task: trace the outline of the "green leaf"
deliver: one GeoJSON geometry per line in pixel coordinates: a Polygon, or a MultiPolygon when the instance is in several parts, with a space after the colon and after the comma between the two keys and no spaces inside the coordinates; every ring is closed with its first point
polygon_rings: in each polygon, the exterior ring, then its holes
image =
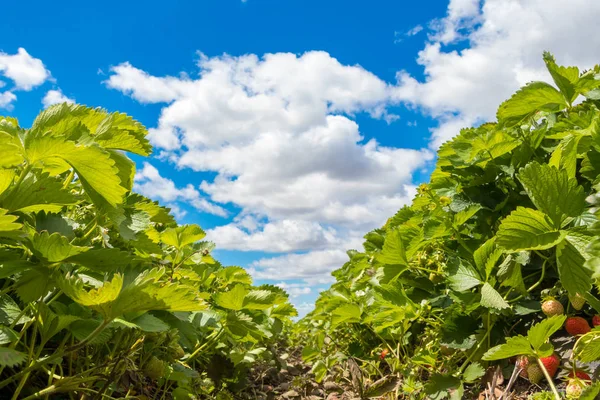
{"type": "Polygon", "coordinates": [[[494,347],[490,349],[483,355],[482,360],[491,361],[509,358],[514,356],[521,355],[534,356],[535,354],[527,338],[520,335],[513,337],[507,338],[506,343],[494,347]]]}
{"type": "Polygon", "coordinates": [[[387,233],[382,251],[376,255],[376,260],[383,264],[400,265],[408,265],[400,231],[398,230],[393,230],[387,233]]]}
{"type": "Polygon", "coordinates": [[[600,359],[600,331],[596,330],[592,330],[592,331],[585,335],[580,338],[574,351],[574,355],[577,360],[585,363],[590,362],[594,362],[600,359]]]}
{"type": "Polygon", "coordinates": [[[52,173],[56,172],[54,168],[47,168],[47,164],[54,166],[58,162],[68,163],[75,171],[87,193],[91,196],[97,194],[113,207],[122,203],[124,195],[127,189],[121,185],[121,181],[118,175],[119,171],[111,157],[110,153],[98,147],[77,145],[73,142],[50,136],[44,136],[31,140],[27,149],[27,157],[30,164],[38,166],[52,173]]]}
{"type": "Polygon", "coordinates": [[[481,278],[478,272],[469,264],[461,260],[455,265],[451,266],[450,276],[448,277],[448,281],[450,285],[454,290],[462,292],[469,290],[481,284],[481,278]]]}
{"type": "Polygon", "coordinates": [[[63,261],[71,257],[87,251],[91,248],[71,245],[67,238],[58,233],[48,234],[48,232],[37,233],[36,231],[31,239],[31,244],[33,252],[40,258],[44,259],[51,263],[63,261]]]}
{"type": "Polygon", "coordinates": [[[2,195],[5,191],[12,183],[16,175],[14,170],[12,169],[0,169],[0,195],[2,195]]]}
{"type": "Polygon", "coordinates": [[[22,147],[19,140],[13,136],[3,131],[3,127],[0,125],[0,168],[8,168],[17,166],[23,163],[22,147]]]}
{"type": "Polygon", "coordinates": [[[436,400],[440,400],[446,398],[452,390],[456,390],[460,387],[461,383],[460,379],[450,375],[443,375],[435,373],[431,375],[429,381],[425,387],[425,392],[428,396],[427,395],[427,399],[436,400]]]}
{"type": "Polygon", "coordinates": [[[579,69],[576,67],[568,67],[558,66],[555,61],[553,56],[549,52],[544,52],[544,56],[543,56],[545,64],[555,83],[567,101],[571,104],[579,94],[577,90],[577,86],[579,79],[579,69]]]}
{"type": "Polygon", "coordinates": [[[532,326],[528,331],[527,338],[534,350],[538,351],[549,339],[553,334],[562,328],[567,317],[563,315],[557,315],[546,319],[532,326]]]}
{"type": "Polygon", "coordinates": [[[13,215],[7,214],[8,210],[0,208],[0,237],[4,233],[19,230],[22,226],[22,224],[15,222],[19,217],[13,215]]]}
{"type": "Polygon", "coordinates": [[[471,364],[467,367],[463,373],[463,378],[466,383],[473,383],[483,376],[484,374],[485,376],[485,370],[481,365],[480,363],[476,362],[471,364]]]}
{"type": "Polygon", "coordinates": [[[279,294],[266,290],[250,290],[246,295],[243,302],[243,308],[248,309],[258,310],[262,310],[267,309],[275,305],[275,302],[279,294]]]}
{"type": "Polygon", "coordinates": [[[522,207],[517,207],[517,209],[504,219],[498,228],[496,244],[506,250],[516,251],[531,250],[543,250],[553,247],[562,241],[566,235],[566,231],[561,231],[553,227],[553,223],[547,215],[540,211],[522,207]]]}
{"type": "Polygon", "coordinates": [[[484,243],[484,244],[473,253],[474,260],[477,267],[479,271],[485,278],[487,280],[489,279],[490,275],[496,264],[502,255],[502,251],[495,248],[495,236],[484,243]]]}
{"type": "Polygon", "coordinates": [[[5,325],[16,325],[23,324],[29,321],[31,319],[27,315],[23,315],[21,309],[11,297],[7,295],[0,295],[0,324],[5,325]]]}
{"type": "Polygon", "coordinates": [[[152,147],[146,138],[147,132],[146,128],[140,123],[124,113],[112,113],[105,118],[97,127],[94,133],[94,141],[104,148],[122,150],[130,152],[144,156],[148,156],[152,151],[152,147]]]}
{"type": "Polygon", "coordinates": [[[566,171],[568,178],[575,178],[577,166],[577,151],[581,136],[568,135],[568,136],[564,138],[552,154],[549,165],[558,169],[566,171]]]}
{"type": "Polygon", "coordinates": [[[598,395],[600,395],[600,382],[595,382],[584,388],[583,392],[579,398],[579,400],[593,400],[597,399],[598,395]]]}
{"type": "Polygon", "coordinates": [[[49,212],[60,212],[64,205],[77,204],[77,198],[67,190],[62,189],[62,183],[59,179],[51,177],[46,173],[39,176],[30,173],[18,186],[16,186],[2,202],[3,207],[11,211],[32,212],[44,211],[49,212]]]}
{"type": "Polygon", "coordinates": [[[315,381],[318,383],[322,382],[326,375],[327,375],[328,369],[326,365],[322,360],[318,360],[313,366],[311,370],[311,371],[315,376],[315,381]]]}
{"type": "Polygon", "coordinates": [[[59,277],[58,284],[65,294],[77,303],[95,310],[104,316],[104,320],[110,320],[112,316],[112,305],[119,295],[123,286],[123,276],[119,274],[115,274],[112,280],[104,282],[101,286],[92,289],[88,291],[85,287],[83,280],[73,276],[59,277]]]}
{"type": "Polygon", "coordinates": [[[4,347],[0,347],[0,366],[5,367],[13,367],[22,364],[26,360],[27,356],[23,353],[13,349],[4,347]]]}
{"type": "Polygon", "coordinates": [[[562,94],[552,86],[544,82],[532,82],[523,87],[518,91],[508,100],[501,104],[497,112],[497,116],[498,122],[505,126],[512,126],[517,124],[526,118],[532,116],[539,111],[555,112],[567,107],[567,104],[562,94]]]}
{"type": "Polygon", "coordinates": [[[87,251],[67,257],[65,261],[83,266],[92,270],[99,272],[113,272],[120,271],[134,262],[135,258],[129,253],[116,248],[94,248],[87,251]]]}
{"type": "Polygon", "coordinates": [[[554,223],[554,228],[560,228],[564,220],[568,217],[577,217],[584,211],[585,203],[585,194],[583,189],[574,178],[570,178],[566,170],[560,170],[547,164],[542,165],[535,162],[530,163],[519,172],[518,177],[528,195],[536,207],[551,218],[554,223]]]}
{"type": "Polygon", "coordinates": [[[510,308],[510,306],[503,298],[490,284],[486,282],[483,286],[481,290],[481,305],[488,308],[494,308],[500,310],[507,308],[510,308]]]}
{"type": "Polygon", "coordinates": [[[213,299],[216,305],[223,308],[237,311],[241,310],[244,306],[244,300],[247,294],[248,294],[248,290],[241,284],[237,284],[230,290],[226,292],[221,292],[213,294],[213,299]]]}
{"type": "Polygon", "coordinates": [[[140,329],[145,332],[164,332],[170,329],[169,325],[165,323],[165,322],[149,313],[146,313],[131,321],[134,324],[140,329]]]}
{"type": "Polygon", "coordinates": [[[556,251],[557,265],[561,284],[572,295],[588,292],[591,288],[593,271],[586,262],[589,257],[586,251],[587,246],[591,243],[592,237],[587,235],[571,231],[566,237],[564,241],[559,244],[556,251]]]}
{"type": "Polygon", "coordinates": [[[219,270],[216,274],[219,279],[222,279],[225,285],[229,285],[235,283],[240,283],[250,285],[252,284],[252,279],[245,269],[240,267],[235,266],[231,266],[219,270]]]}
{"type": "Polygon", "coordinates": [[[0,345],[4,345],[7,344],[12,343],[18,340],[19,336],[19,334],[12,329],[6,326],[0,326],[0,345]]]}
{"type": "Polygon", "coordinates": [[[180,249],[187,245],[191,244],[200,240],[204,238],[206,234],[198,225],[184,225],[176,228],[169,228],[162,232],[161,237],[162,242],[168,245],[174,246],[175,248],[180,249]]]}
{"type": "Polygon", "coordinates": [[[334,309],[332,313],[332,323],[334,326],[343,323],[353,323],[360,322],[362,313],[360,307],[357,305],[349,303],[350,304],[345,304],[334,309]]]}
{"type": "Polygon", "coordinates": [[[454,219],[453,226],[457,229],[461,228],[463,224],[475,215],[482,207],[478,204],[474,204],[459,212],[454,215],[454,219]]]}

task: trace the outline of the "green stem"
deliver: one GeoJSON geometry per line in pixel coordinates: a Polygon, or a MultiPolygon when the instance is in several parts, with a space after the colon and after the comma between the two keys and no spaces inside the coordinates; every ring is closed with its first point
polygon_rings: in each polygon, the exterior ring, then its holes
{"type": "Polygon", "coordinates": [[[28,164],[23,170],[20,175],[17,181],[14,186],[12,191],[13,191],[17,190],[19,186],[27,175],[28,175],[32,168],[32,166],[28,164]]]}
{"type": "Polygon", "coordinates": [[[67,189],[67,188],[72,181],[74,176],[74,171],[72,168],[71,170],[67,176],[63,184],[63,189],[67,189]]]}
{"type": "Polygon", "coordinates": [[[557,390],[557,389],[554,384],[552,378],[549,374],[540,358],[537,358],[537,361],[548,383],[549,384],[554,395],[556,400],[561,400],[561,397],[557,390]]]}
{"type": "Polygon", "coordinates": [[[488,325],[488,328],[486,333],[482,339],[478,344],[474,350],[460,367],[458,373],[461,374],[471,361],[475,355],[478,351],[482,344],[484,344],[487,340],[491,333],[491,329],[493,328],[494,324],[490,324],[492,325],[488,325]]]}
{"type": "Polygon", "coordinates": [[[52,362],[83,347],[92,340],[100,333],[101,333],[112,320],[104,320],[98,327],[85,338],[77,344],[66,349],[62,352],[57,352],[41,360],[40,359],[18,373],[0,382],[0,388],[2,388],[24,375],[27,374],[41,366],[52,362]]]}

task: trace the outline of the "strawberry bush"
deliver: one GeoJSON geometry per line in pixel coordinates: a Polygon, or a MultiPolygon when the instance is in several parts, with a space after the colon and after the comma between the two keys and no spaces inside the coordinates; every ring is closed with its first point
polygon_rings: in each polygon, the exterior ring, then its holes
{"type": "Polygon", "coordinates": [[[285,292],[271,285],[253,286],[251,277],[241,267],[224,267],[210,255],[214,244],[202,240],[205,234],[198,225],[178,225],[166,208],[132,191],[135,166],[126,153],[148,156],[151,151],[144,126],[127,115],[79,105],[60,104],[44,110],[26,130],[13,118],[0,117],[0,392],[3,398],[22,399],[67,397],[93,399],[122,397],[190,399],[234,392],[242,388],[249,369],[256,361],[274,362],[272,351],[282,340],[281,332],[296,313],[285,292]]]}
{"type": "Polygon", "coordinates": [[[496,121],[461,130],[455,138],[439,147],[436,167],[428,184],[422,184],[412,204],[399,210],[382,228],[366,233],[363,251],[348,250],[349,261],[333,273],[336,280],[330,289],[321,293],[314,310],[295,327],[295,340],[303,345],[303,359],[310,364],[317,380],[343,379],[350,365],[357,364],[362,374],[351,373],[356,391],[362,399],[385,395],[389,398],[428,399],[492,398],[489,372],[504,375],[508,392],[522,376],[547,388],[533,398],[571,398],[594,399],[600,392],[596,360],[600,360],[600,299],[600,222],[600,66],[587,71],[557,65],[553,57],[546,52],[543,59],[554,84],[532,81],[499,106],[496,121]]]}

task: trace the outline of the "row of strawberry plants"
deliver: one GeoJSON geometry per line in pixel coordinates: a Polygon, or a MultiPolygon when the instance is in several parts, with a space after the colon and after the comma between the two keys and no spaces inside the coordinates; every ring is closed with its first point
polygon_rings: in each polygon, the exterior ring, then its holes
{"type": "Polygon", "coordinates": [[[369,379],[356,389],[366,398],[390,391],[401,398],[453,399],[478,397],[468,391],[486,389],[480,380],[490,367],[501,366],[507,378],[515,371],[535,383],[545,381],[550,391],[539,395],[559,399],[566,394],[559,382],[568,379],[566,395],[593,399],[600,391],[600,384],[590,385],[592,362],[600,358],[600,328],[591,328],[599,324],[600,230],[597,207],[600,189],[600,67],[581,72],[578,68],[559,66],[548,52],[543,59],[555,85],[535,81],[523,87],[499,107],[496,122],[462,130],[455,138],[439,147],[436,167],[428,184],[421,185],[412,204],[401,209],[382,227],[366,234],[363,251],[348,251],[349,261],[333,273],[336,282],[318,298],[315,310],[297,324],[296,340],[304,346],[303,355],[318,380],[335,379],[349,360],[358,364],[369,379]]]}
{"type": "Polygon", "coordinates": [[[271,285],[253,286],[251,277],[240,267],[224,267],[210,255],[214,244],[202,240],[206,234],[196,225],[179,226],[166,208],[132,191],[136,166],[126,153],[148,156],[151,151],[146,129],[128,115],[76,105],[62,104],[48,108],[36,118],[30,129],[21,128],[14,118],[0,117],[0,391],[13,399],[48,398],[63,392],[72,398],[166,398],[185,399],[214,394],[223,390],[235,391],[242,387],[249,368],[258,360],[278,361],[271,352],[281,339],[281,331],[296,313],[285,292],[271,285]]]}

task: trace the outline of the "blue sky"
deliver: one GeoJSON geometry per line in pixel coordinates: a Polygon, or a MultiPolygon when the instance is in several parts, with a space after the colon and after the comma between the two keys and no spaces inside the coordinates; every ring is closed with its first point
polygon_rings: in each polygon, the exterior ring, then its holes
{"type": "Polygon", "coordinates": [[[199,223],[218,245],[217,257],[225,263],[247,267],[257,280],[287,287],[302,312],[309,310],[320,289],[328,287],[330,270],[342,265],[346,248],[360,246],[362,234],[384,223],[386,218],[411,199],[415,184],[428,179],[436,147],[464,127],[494,118],[495,107],[521,85],[533,79],[547,79],[540,60],[543,49],[553,51],[560,62],[591,66],[600,44],[591,28],[600,14],[598,1],[576,0],[567,5],[560,1],[464,0],[413,2],[385,1],[201,0],[164,2],[114,1],[95,2],[63,1],[60,7],[48,2],[10,2],[4,5],[0,36],[0,113],[17,117],[26,127],[45,105],[65,99],[127,113],[149,126],[156,154],[150,159],[135,158],[138,165],[137,189],[173,208],[180,223],[199,223]],[[566,19],[581,21],[576,31],[559,22],[566,19]]]}

